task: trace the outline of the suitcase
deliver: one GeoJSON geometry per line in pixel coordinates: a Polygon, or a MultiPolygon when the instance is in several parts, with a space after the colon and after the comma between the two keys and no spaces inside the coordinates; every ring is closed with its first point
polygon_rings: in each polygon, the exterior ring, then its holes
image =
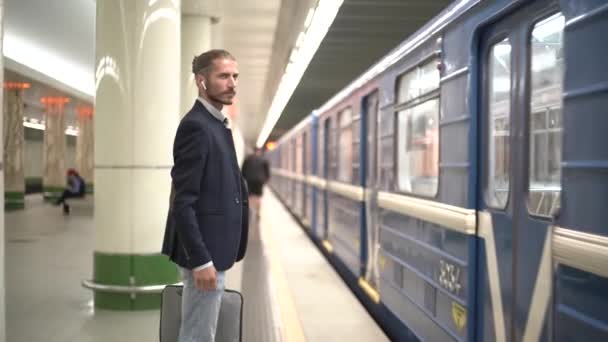
{"type": "MultiPolygon", "coordinates": [[[[225,290],[222,297],[215,342],[240,342],[242,334],[242,310],[243,300],[242,296],[239,292],[232,290],[225,290]]],[[[182,286],[174,285],[169,285],[162,291],[161,298],[160,329],[160,342],[177,342],[181,320],[181,302],[182,286]]]]}

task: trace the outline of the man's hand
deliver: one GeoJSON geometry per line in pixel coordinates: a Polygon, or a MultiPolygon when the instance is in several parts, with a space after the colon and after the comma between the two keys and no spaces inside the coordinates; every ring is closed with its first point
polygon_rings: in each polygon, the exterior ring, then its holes
{"type": "Polygon", "coordinates": [[[204,269],[196,271],[193,271],[193,277],[195,281],[196,286],[199,290],[206,291],[211,291],[217,289],[217,272],[214,266],[211,266],[204,269]]]}

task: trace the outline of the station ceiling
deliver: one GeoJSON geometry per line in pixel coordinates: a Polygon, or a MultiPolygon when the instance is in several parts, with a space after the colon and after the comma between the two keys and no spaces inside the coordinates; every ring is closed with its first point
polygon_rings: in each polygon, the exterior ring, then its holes
{"type": "MultiPolygon", "coordinates": [[[[94,104],[95,38],[96,0],[4,0],[4,65],[9,71],[6,78],[26,80],[32,84],[29,97],[30,108],[41,110],[36,98],[49,94],[70,96],[75,104],[94,104]],[[62,80],[65,70],[45,70],[45,62],[49,58],[65,61],[65,67],[76,72],[80,78],[86,81],[84,86],[62,80]],[[24,47],[34,52],[18,56],[16,46],[24,47]],[[30,65],[31,60],[38,61],[39,67],[30,65]]],[[[241,74],[238,98],[239,125],[248,144],[254,145],[265,119],[298,36],[302,30],[309,10],[317,5],[317,0],[181,0],[182,16],[210,16],[214,18],[213,47],[225,48],[237,57],[241,74]]],[[[271,134],[271,140],[276,138],[317,108],[449,4],[450,0],[344,0],[339,12],[271,134]]],[[[74,113],[68,113],[68,122],[73,121],[74,113]]],[[[33,112],[28,114],[33,116],[42,115],[33,112]]]]}

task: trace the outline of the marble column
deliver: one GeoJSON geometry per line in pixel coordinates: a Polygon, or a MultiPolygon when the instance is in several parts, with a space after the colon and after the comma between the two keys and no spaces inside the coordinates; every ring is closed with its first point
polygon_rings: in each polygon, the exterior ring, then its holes
{"type": "Polygon", "coordinates": [[[86,185],[86,192],[90,194],[93,193],[94,183],[94,136],[93,132],[94,128],[93,123],[93,117],[94,111],[92,107],[85,106],[76,108],[78,123],[77,121],[78,132],[76,150],[76,166],[78,171],[85,181],[86,185]]]}
{"type": "Polygon", "coordinates": [[[67,147],[65,131],[66,127],[64,110],[66,105],[70,100],[65,97],[45,97],[40,100],[45,106],[45,121],[43,160],[43,193],[45,201],[54,201],[61,195],[66,186],[66,151],[67,147]]]}
{"type": "Polygon", "coordinates": [[[5,209],[9,210],[16,209],[22,209],[26,206],[24,200],[25,190],[24,161],[24,139],[23,116],[24,106],[23,97],[24,91],[30,87],[30,83],[12,82],[5,82],[4,101],[4,113],[3,117],[4,121],[3,129],[4,147],[4,155],[5,209]]]}
{"type": "MultiPolygon", "coordinates": [[[[4,268],[5,260],[5,252],[4,247],[5,243],[4,226],[4,211],[0,211],[0,342],[6,342],[5,303],[5,266],[4,268]]],[[[0,0],[0,27],[3,27],[4,17],[4,1],[0,0]]],[[[4,191],[4,183],[3,168],[0,167],[0,190],[4,191]]],[[[2,57],[0,60],[0,84],[3,82],[4,78],[3,72],[4,70],[2,57]]],[[[3,30],[0,30],[0,46],[2,46],[3,40],[3,30]]],[[[0,117],[0,128],[2,128],[3,121],[0,117]]],[[[0,141],[0,148],[3,149],[3,141],[0,141]]],[[[0,99],[0,106],[3,106],[3,101],[0,99]]],[[[0,160],[0,166],[2,165],[3,160],[0,160]]],[[[3,92],[0,92],[0,96],[3,96],[3,92]]],[[[3,154],[0,154],[0,158],[3,158],[3,154]]],[[[0,197],[0,201],[2,201],[3,197],[0,197]]],[[[2,202],[0,205],[5,206],[2,202]]]]}
{"type": "Polygon", "coordinates": [[[96,39],[96,98],[94,127],[95,241],[93,281],[95,307],[118,310],[138,310],[159,308],[161,296],[154,294],[104,292],[99,286],[113,285],[124,290],[134,287],[163,285],[180,281],[177,269],[166,257],[160,254],[169,204],[170,184],[170,170],[173,164],[172,146],[180,115],[180,32],[181,12],[179,0],[97,0],[96,39]]]}
{"type": "Polygon", "coordinates": [[[195,83],[192,71],[192,62],[194,57],[202,53],[211,49],[212,27],[211,17],[195,15],[182,15],[181,32],[181,58],[182,62],[181,77],[181,106],[180,115],[183,116],[191,109],[198,94],[198,89],[195,83]]]}

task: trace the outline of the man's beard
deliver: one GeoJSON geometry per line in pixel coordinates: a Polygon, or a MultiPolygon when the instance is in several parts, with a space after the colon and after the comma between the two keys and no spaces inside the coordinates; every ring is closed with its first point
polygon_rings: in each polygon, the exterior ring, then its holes
{"type": "Polygon", "coordinates": [[[224,105],[231,105],[233,104],[233,100],[231,99],[223,99],[220,97],[214,95],[208,94],[209,98],[214,101],[220,103],[224,105]]]}

